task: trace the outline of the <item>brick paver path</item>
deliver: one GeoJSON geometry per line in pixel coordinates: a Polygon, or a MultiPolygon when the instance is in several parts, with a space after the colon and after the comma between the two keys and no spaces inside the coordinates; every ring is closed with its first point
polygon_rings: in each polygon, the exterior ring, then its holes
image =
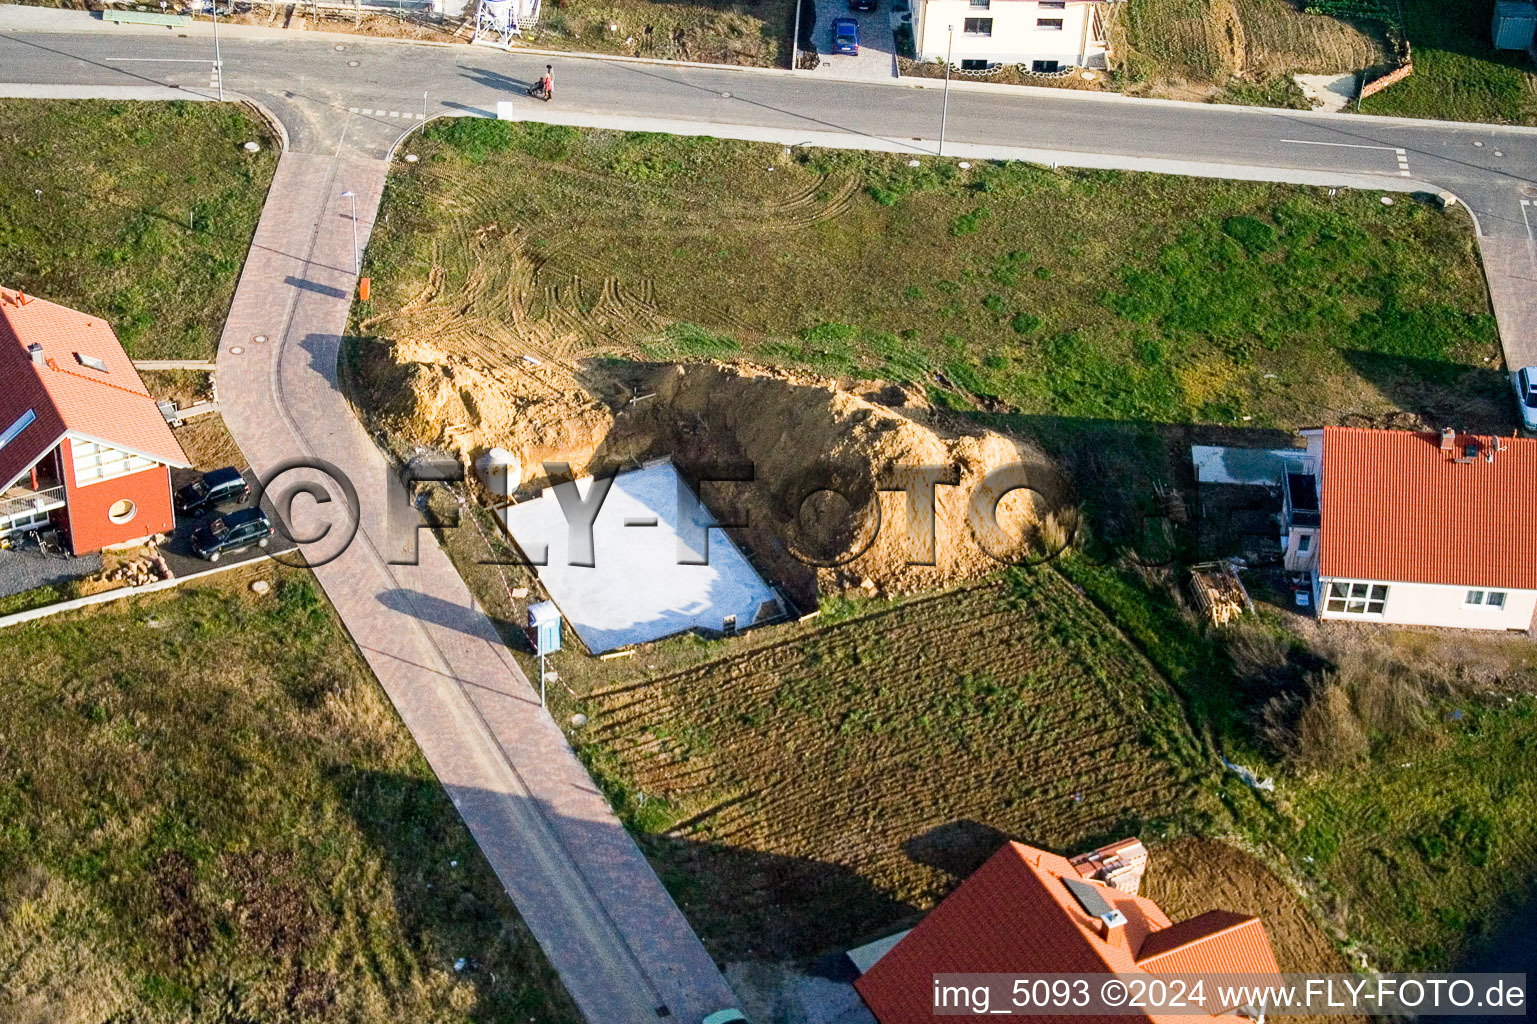
{"type": "MultiPolygon", "coordinates": [[[[384,510],[390,470],[336,387],[337,356],[354,286],[351,209],[343,191],[357,192],[359,245],[366,241],[388,168],[381,160],[288,153],[279,165],[221,340],[217,373],[226,422],[257,472],[265,475],[289,458],[323,459],[343,471],[358,491],[360,531],[339,557],[314,569],[317,578],[566,987],[589,1021],[620,1024],[659,1019],[658,1008],[689,1024],[735,1001],[720,973],[569,747],[441,548],[423,532],[416,566],[388,564],[404,558],[410,544],[386,535],[384,510]]],[[[292,504],[300,534],[311,537],[316,513],[343,509],[341,489],[325,484],[335,503],[318,508],[304,496],[292,504]]],[[[301,474],[290,473],[273,482],[277,497],[301,474]]],[[[340,532],[347,517],[324,516],[340,532]]],[[[327,551],[322,540],[308,550],[327,551]]]]}
{"type": "Polygon", "coordinates": [[[1477,239],[1507,367],[1513,371],[1529,365],[1537,365],[1537,254],[1532,237],[1494,236],[1481,234],[1477,239]]]}

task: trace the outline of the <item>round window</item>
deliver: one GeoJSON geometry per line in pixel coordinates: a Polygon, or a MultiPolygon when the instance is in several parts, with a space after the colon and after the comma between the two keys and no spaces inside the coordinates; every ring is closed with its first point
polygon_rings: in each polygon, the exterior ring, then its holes
{"type": "Polygon", "coordinates": [[[113,523],[120,524],[126,523],[133,519],[136,513],[136,507],[134,503],[126,498],[117,501],[109,508],[108,513],[109,518],[113,523]]]}

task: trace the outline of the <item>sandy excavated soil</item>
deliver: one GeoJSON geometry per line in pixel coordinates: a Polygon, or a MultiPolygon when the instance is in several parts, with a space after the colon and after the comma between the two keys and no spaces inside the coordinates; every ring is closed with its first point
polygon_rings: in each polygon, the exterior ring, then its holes
{"type": "MultiPolygon", "coordinates": [[[[704,485],[704,498],[720,523],[743,524],[740,535],[774,578],[802,600],[855,587],[870,593],[905,592],[987,574],[1032,545],[1051,550],[1073,531],[1070,494],[1055,466],[1033,445],[931,409],[917,392],[881,382],[838,381],[753,365],[585,362],[578,370],[541,356],[500,361],[446,349],[440,339],[367,346],[361,363],[374,415],[396,437],[456,451],[468,465],[492,446],[507,450],[521,462],[525,491],[545,484],[544,461],[565,462],[579,475],[624,468],[661,455],[672,458],[692,481],[719,478],[724,466],[751,467],[749,481],[704,485]],[[938,486],[931,511],[923,482],[929,479],[955,486],[938,486]]],[[[463,347],[484,354],[484,340],[463,347]]]]}

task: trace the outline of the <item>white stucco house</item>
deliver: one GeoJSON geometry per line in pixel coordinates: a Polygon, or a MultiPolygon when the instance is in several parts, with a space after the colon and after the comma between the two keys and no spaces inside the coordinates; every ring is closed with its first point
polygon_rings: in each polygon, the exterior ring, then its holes
{"type": "Polygon", "coordinates": [[[1312,575],[1314,607],[1319,618],[1491,630],[1529,630],[1537,601],[1537,440],[1463,434],[1449,429],[1439,434],[1337,427],[1303,431],[1308,450],[1285,457],[1282,523],[1286,569],[1312,575]]]}
{"type": "Polygon", "coordinates": [[[1106,14],[1110,0],[913,0],[914,47],[920,60],[945,60],[947,55],[960,68],[981,70],[998,63],[1023,64],[1038,72],[1054,72],[1070,67],[1104,67],[1107,48],[1106,14]]]}

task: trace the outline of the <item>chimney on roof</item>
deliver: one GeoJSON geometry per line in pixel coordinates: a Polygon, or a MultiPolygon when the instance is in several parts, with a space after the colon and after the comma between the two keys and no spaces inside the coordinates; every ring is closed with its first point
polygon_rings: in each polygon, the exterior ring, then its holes
{"type": "Polygon", "coordinates": [[[1440,450],[1444,453],[1450,453],[1454,451],[1456,434],[1454,428],[1446,427],[1441,431],[1440,446],[1440,450]]]}
{"type": "Polygon", "coordinates": [[[1112,909],[1099,916],[1099,934],[1108,944],[1122,948],[1127,948],[1127,942],[1125,932],[1127,921],[1126,917],[1120,910],[1112,909]]]}
{"type": "Polygon", "coordinates": [[[38,364],[42,364],[44,360],[42,345],[35,342],[28,345],[27,350],[32,362],[38,364]]]}

